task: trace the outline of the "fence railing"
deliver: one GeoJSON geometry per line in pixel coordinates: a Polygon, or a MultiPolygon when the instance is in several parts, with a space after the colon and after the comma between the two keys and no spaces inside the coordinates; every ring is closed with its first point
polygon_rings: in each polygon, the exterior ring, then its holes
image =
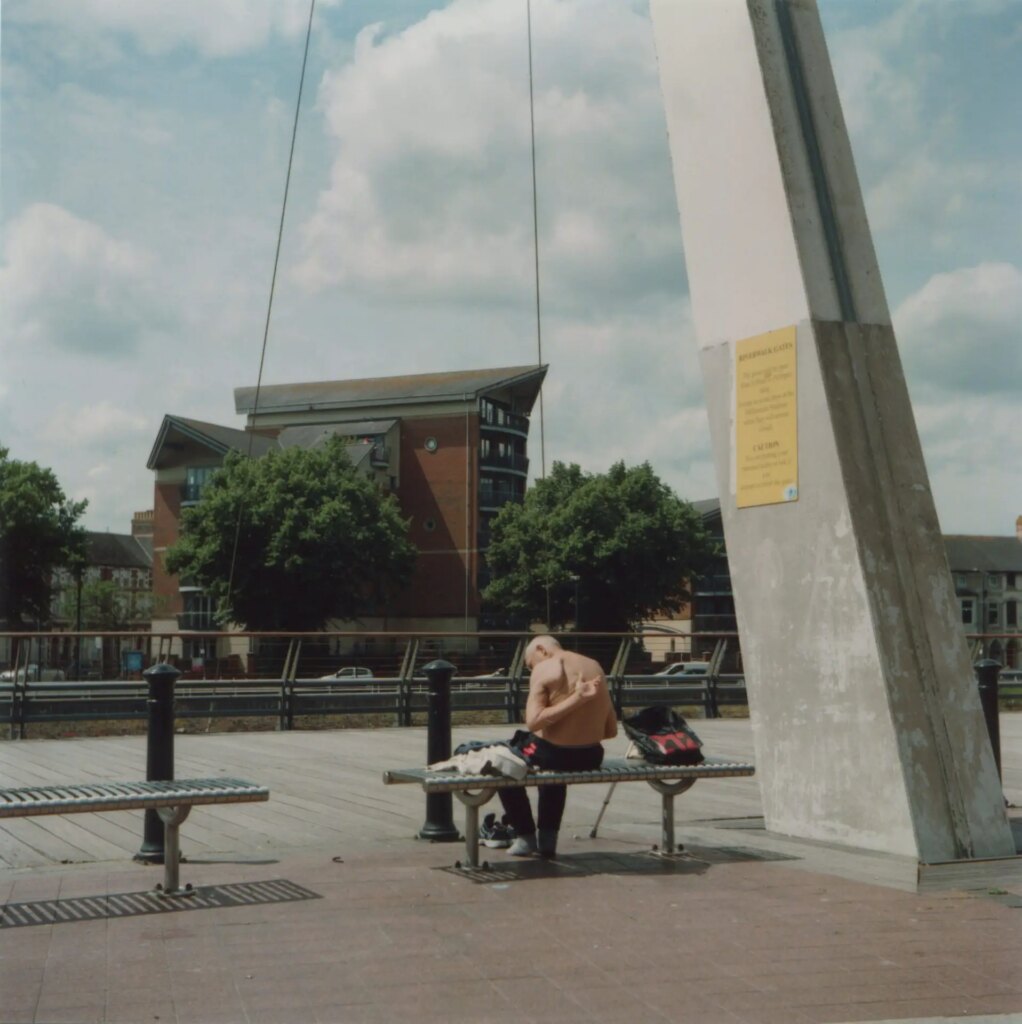
{"type": "MultiPolygon", "coordinates": [[[[27,737],[33,724],[103,720],[145,720],[147,688],[141,673],[156,663],[170,663],[182,672],[176,687],[176,716],[182,719],[269,718],[281,729],[299,728],[316,716],[383,715],[396,725],[407,726],[426,713],[428,692],[422,667],[441,656],[458,667],[450,687],[453,712],[496,711],[509,723],[521,722],[529,690],[523,651],[532,634],[492,633],[183,633],[168,634],[76,633],[0,634],[0,662],[11,667],[0,674],[0,722],[7,722],[10,737],[27,737]]],[[[603,664],[618,713],[652,704],[699,708],[708,717],[718,717],[723,707],[748,705],[736,634],[687,634],[667,629],[628,634],[558,634],[565,647],[579,649],[603,664]]],[[[1015,671],[1003,673],[998,692],[1003,699],[1022,699],[1022,682],[1015,671]]],[[[972,637],[973,653],[982,652],[987,637],[972,637]]]]}
{"type": "MultiPolygon", "coordinates": [[[[450,688],[453,712],[496,711],[509,723],[521,722],[529,690],[523,655],[531,634],[369,633],[241,634],[237,633],[119,634],[0,634],[0,642],[12,644],[11,669],[0,675],[0,719],[8,723],[10,737],[26,737],[33,723],[145,719],[147,689],[141,673],[156,663],[169,663],[182,671],[175,690],[175,714],[180,719],[257,717],[273,719],[278,729],[292,729],[313,716],[385,715],[396,725],[409,725],[427,710],[428,691],[422,667],[440,656],[458,667],[450,688]],[[79,648],[95,657],[75,661],[79,648]]],[[[711,718],[725,705],[746,703],[744,679],[734,668],[735,636],[696,637],[672,631],[652,631],[635,634],[560,634],[563,645],[592,655],[605,667],[613,700],[619,712],[653,703],[700,707],[711,718]],[[687,670],[685,675],[666,674],[681,658],[687,670]]]]}

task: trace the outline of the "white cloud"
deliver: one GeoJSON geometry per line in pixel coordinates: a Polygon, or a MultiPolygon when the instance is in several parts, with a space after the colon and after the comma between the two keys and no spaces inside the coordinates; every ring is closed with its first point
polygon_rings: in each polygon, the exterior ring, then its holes
{"type": "Polygon", "coordinates": [[[136,348],[144,332],[166,321],[166,312],[149,276],[153,265],[150,256],[127,241],[112,237],[99,226],[52,204],[40,203],[29,206],[9,227],[5,247],[5,261],[0,271],[0,303],[3,307],[8,343],[50,347],[110,356],[136,348]]]}
{"type": "MultiPolygon", "coordinates": [[[[524,8],[501,0],[458,0],[397,35],[383,36],[379,25],[361,32],[350,64],[323,77],[318,100],[336,149],[329,185],[303,229],[305,256],[295,277],[311,291],[339,285],[400,299],[529,302],[533,278],[533,225],[527,44],[524,8]]],[[[655,290],[676,289],[680,270],[680,233],[667,165],[664,122],[648,19],[612,0],[554,3],[542,0],[532,5],[541,271],[550,308],[578,304],[580,295],[636,299],[655,290]]]]}
{"type": "Polygon", "coordinates": [[[1002,391],[1017,396],[1022,373],[1022,347],[1019,328],[1022,323],[1022,270],[1007,263],[988,263],[935,275],[896,309],[894,317],[910,381],[924,388],[941,390],[955,394],[986,395],[1002,391]]]}
{"type": "MultiPolygon", "coordinates": [[[[129,37],[146,53],[159,54],[181,47],[191,47],[208,57],[232,56],[261,47],[274,35],[293,36],[305,30],[308,18],[309,0],[6,0],[4,15],[16,22],[47,26],[58,30],[63,36],[77,39],[97,37],[109,44],[109,32],[129,37]]],[[[341,0],[318,0],[322,7],[334,7],[341,0]]]]}
{"type": "Polygon", "coordinates": [[[50,410],[47,424],[41,434],[43,439],[54,444],[66,443],[72,436],[78,446],[123,446],[151,433],[151,421],[141,413],[114,405],[110,400],[103,400],[97,403],[80,405],[63,404],[50,410]]]}
{"type": "Polygon", "coordinates": [[[948,532],[973,532],[1009,536],[1017,515],[1022,511],[1022,488],[1016,468],[1022,464],[1022,436],[1019,432],[1018,397],[1022,368],[1019,326],[1022,321],[1022,271],[1010,264],[984,264],[935,275],[898,307],[894,317],[931,484],[944,529],[948,532]]]}
{"type": "Polygon", "coordinates": [[[996,126],[1001,117],[1012,117],[1010,91],[991,89],[992,81],[969,88],[959,85],[964,75],[982,75],[982,44],[998,47],[997,16],[1011,9],[1011,2],[942,4],[926,1],[879,6],[882,15],[863,26],[832,32],[830,46],[844,114],[854,148],[870,222],[883,248],[885,235],[899,248],[907,237],[914,246],[951,253],[971,243],[970,230],[987,221],[996,231],[999,204],[993,195],[1018,196],[1021,165],[1017,151],[1003,150],[995,161],[984,148],[965,142],[975,121],[986,120],[996,126]],[[961,35],[969,40],[960,51],[952,51],[947,42],[961,35]]]}

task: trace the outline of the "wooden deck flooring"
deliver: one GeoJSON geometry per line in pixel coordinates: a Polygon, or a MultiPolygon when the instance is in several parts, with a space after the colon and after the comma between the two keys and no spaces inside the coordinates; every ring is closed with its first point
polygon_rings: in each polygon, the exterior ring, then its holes
{"type": "MultiPolygon", "coordinates": [[[[381,851],[409,841],[425,822],[425,795],[415,786],[383,786],[383,770],[423,764],[427,738],[422,728],[182,735],[176,737],[177,777],[235,776],[270,787],[270,802],[196,808],[182,827],[182,851],[191,862],[273,862],[286,854],[313,853],[344,857],[381,851]]],[[[915,861],[788,839],[759,829],[725,828],[762,815],[758,784],[755,777],[703,781],[675,801],[675,815],[681,841],[748,847],[795,858],[805,866],[898,887],[915,887],[915,861]]],[[[0,824],[0,870],[75,864],[122,863],[140,849],[142,837],[142,811],[13,819],[0,824]]],[[[101,780],[130,781],[144,778],[145,737],[120,737],[0,742],[0,784],[23,785],[101,780]]],[[[649,786],[629,785],[616,789],[600,826],[599,838],[626,851],[647,848],[660,840],[660,798],[649,786]]],[[[754,761],[751,727],[747,719],[696,720],[707,755],[754,761]]],[[[608,790],[603,785],[573,787],[569,795],[561,841],[583,850],[608,790]]],[[[1004,792],[1015,807],[1022,806],[1022,713],[1001,715],[1004,792]]],[[[474,726],[455,729],[454,744],[465,740],[506,738],[508,726],[474,726]]],[[[609,756],[623,756],[628,742],[623,735],[605,745],[609,756]]],[[[1017,891],[1017,864],[1010,874],[993,880],[1017,891]]],[[[461,828],[464,809],[454,800],[454,823],[461,828]]],[[[1022,817],[1017,809],[1010,811],[1022,842],[1022,817]]],[[[484,809],[500,809],[496,800],[484,809]]],[[[461,854],[452,848],[450,861],[461,854]]]]}
{"type": "MultiPolygon", "coordinates": [[[[274,857],[290,851],[333,848],[339,855],[376,844],[408,840],[425,822],[425,796],[415,787],[385,787],[380,780],[385,769],[421,765],[426,754],[424,728],[242,733],[176,736],[175,760],[177,777],[235,776],[270,787],[270,803],[195,808],[182,828],[182,850],[191,860],[274,857]]],[[[11,819],[0,825],[0,867],[13,868],[120,860],[137,852],[142,840],[142,811],[11,819]]],[[[6,786],[98,780],[135,781],[145,776],[145,737],[118,737],[0,742],[0,778],[6,786]]],[[[678,821],[755,816],[761,814],[756,779],[722,779],[698,785],[675,803],[678,821]]],[[[624,830],[651,842],[659,835],[660,798],[647,786],[626,786],[616,791],[600,827],[601,835],[624,830]]],[[[715,720],[696,723],[708,754],[752,760],[751,734],[747,720],[715,720]]],[[[589,834],[607,792],[604,786],[579,786],[571,790],[563,831],[589,834]]],[[[506,738],[508,726],[473,726],[455,730],[454,743],[473,738],[506,738]]],[[[607,744],[608,754],[623,755],[628,742],[621,736],[607,744]]],[[[454,801],[455,824],[462,825],[461,806],[454,801]]]]}

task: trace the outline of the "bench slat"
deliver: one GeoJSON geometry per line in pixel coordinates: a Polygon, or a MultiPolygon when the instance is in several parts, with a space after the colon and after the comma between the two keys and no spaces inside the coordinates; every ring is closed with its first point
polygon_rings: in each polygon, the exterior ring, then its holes
{"type": "Polygon", "coordinates": [[[164,781],[101,783],[61,786],[40,786],[0,789],[0,818],[24,817],[50,814],[138,809],[153,809],[173,806],[266,801],[269,797],[269,789],[243,780],[228,778],[211,778],[164,781]]]}
{"type": "Polygon", "coordinates": [[[606,759],[601,768],[587,771],[543,771],[531,772],[522,780],[490,775],[463,775],[446,771],[434,771],[427,768],[416,768],[386,771],[383,778],[384,784],[420,783],[426,793],[455,792],[460,790],[510,788],[556,784],[577,784],[634,781],[671,781],[717,777],[739,777],[755,775],[755,767],[749,763],[708,757],[702,764],[691,766],[671,766],[653,765],[641,760],[617,758],[606,759]]]}

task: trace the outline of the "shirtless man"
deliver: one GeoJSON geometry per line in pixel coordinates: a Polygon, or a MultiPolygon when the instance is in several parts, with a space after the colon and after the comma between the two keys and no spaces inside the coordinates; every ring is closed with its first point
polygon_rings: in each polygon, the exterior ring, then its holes
{"type": "MultiPolygon", "coordinates": [[[[534,638],[525,651],[525,665],[531,672],[525,724],[532,735],[523,750],[530,764],[540,768],[569,771],[599,768],[603,758],[602,740],[617,736],[617,722],[602,668],[595,660],[574,652],[564,650],[555,638],[545,635],[534,638]]],[[[517,837],[509,852],[518,857],[537,853],[545,857],[554,857],[568,787],[561,785],[538,786],[538,831],[526,791],[522,789],[502,789],[498,791],[509,824],[513,826],[517,837]]]]}

